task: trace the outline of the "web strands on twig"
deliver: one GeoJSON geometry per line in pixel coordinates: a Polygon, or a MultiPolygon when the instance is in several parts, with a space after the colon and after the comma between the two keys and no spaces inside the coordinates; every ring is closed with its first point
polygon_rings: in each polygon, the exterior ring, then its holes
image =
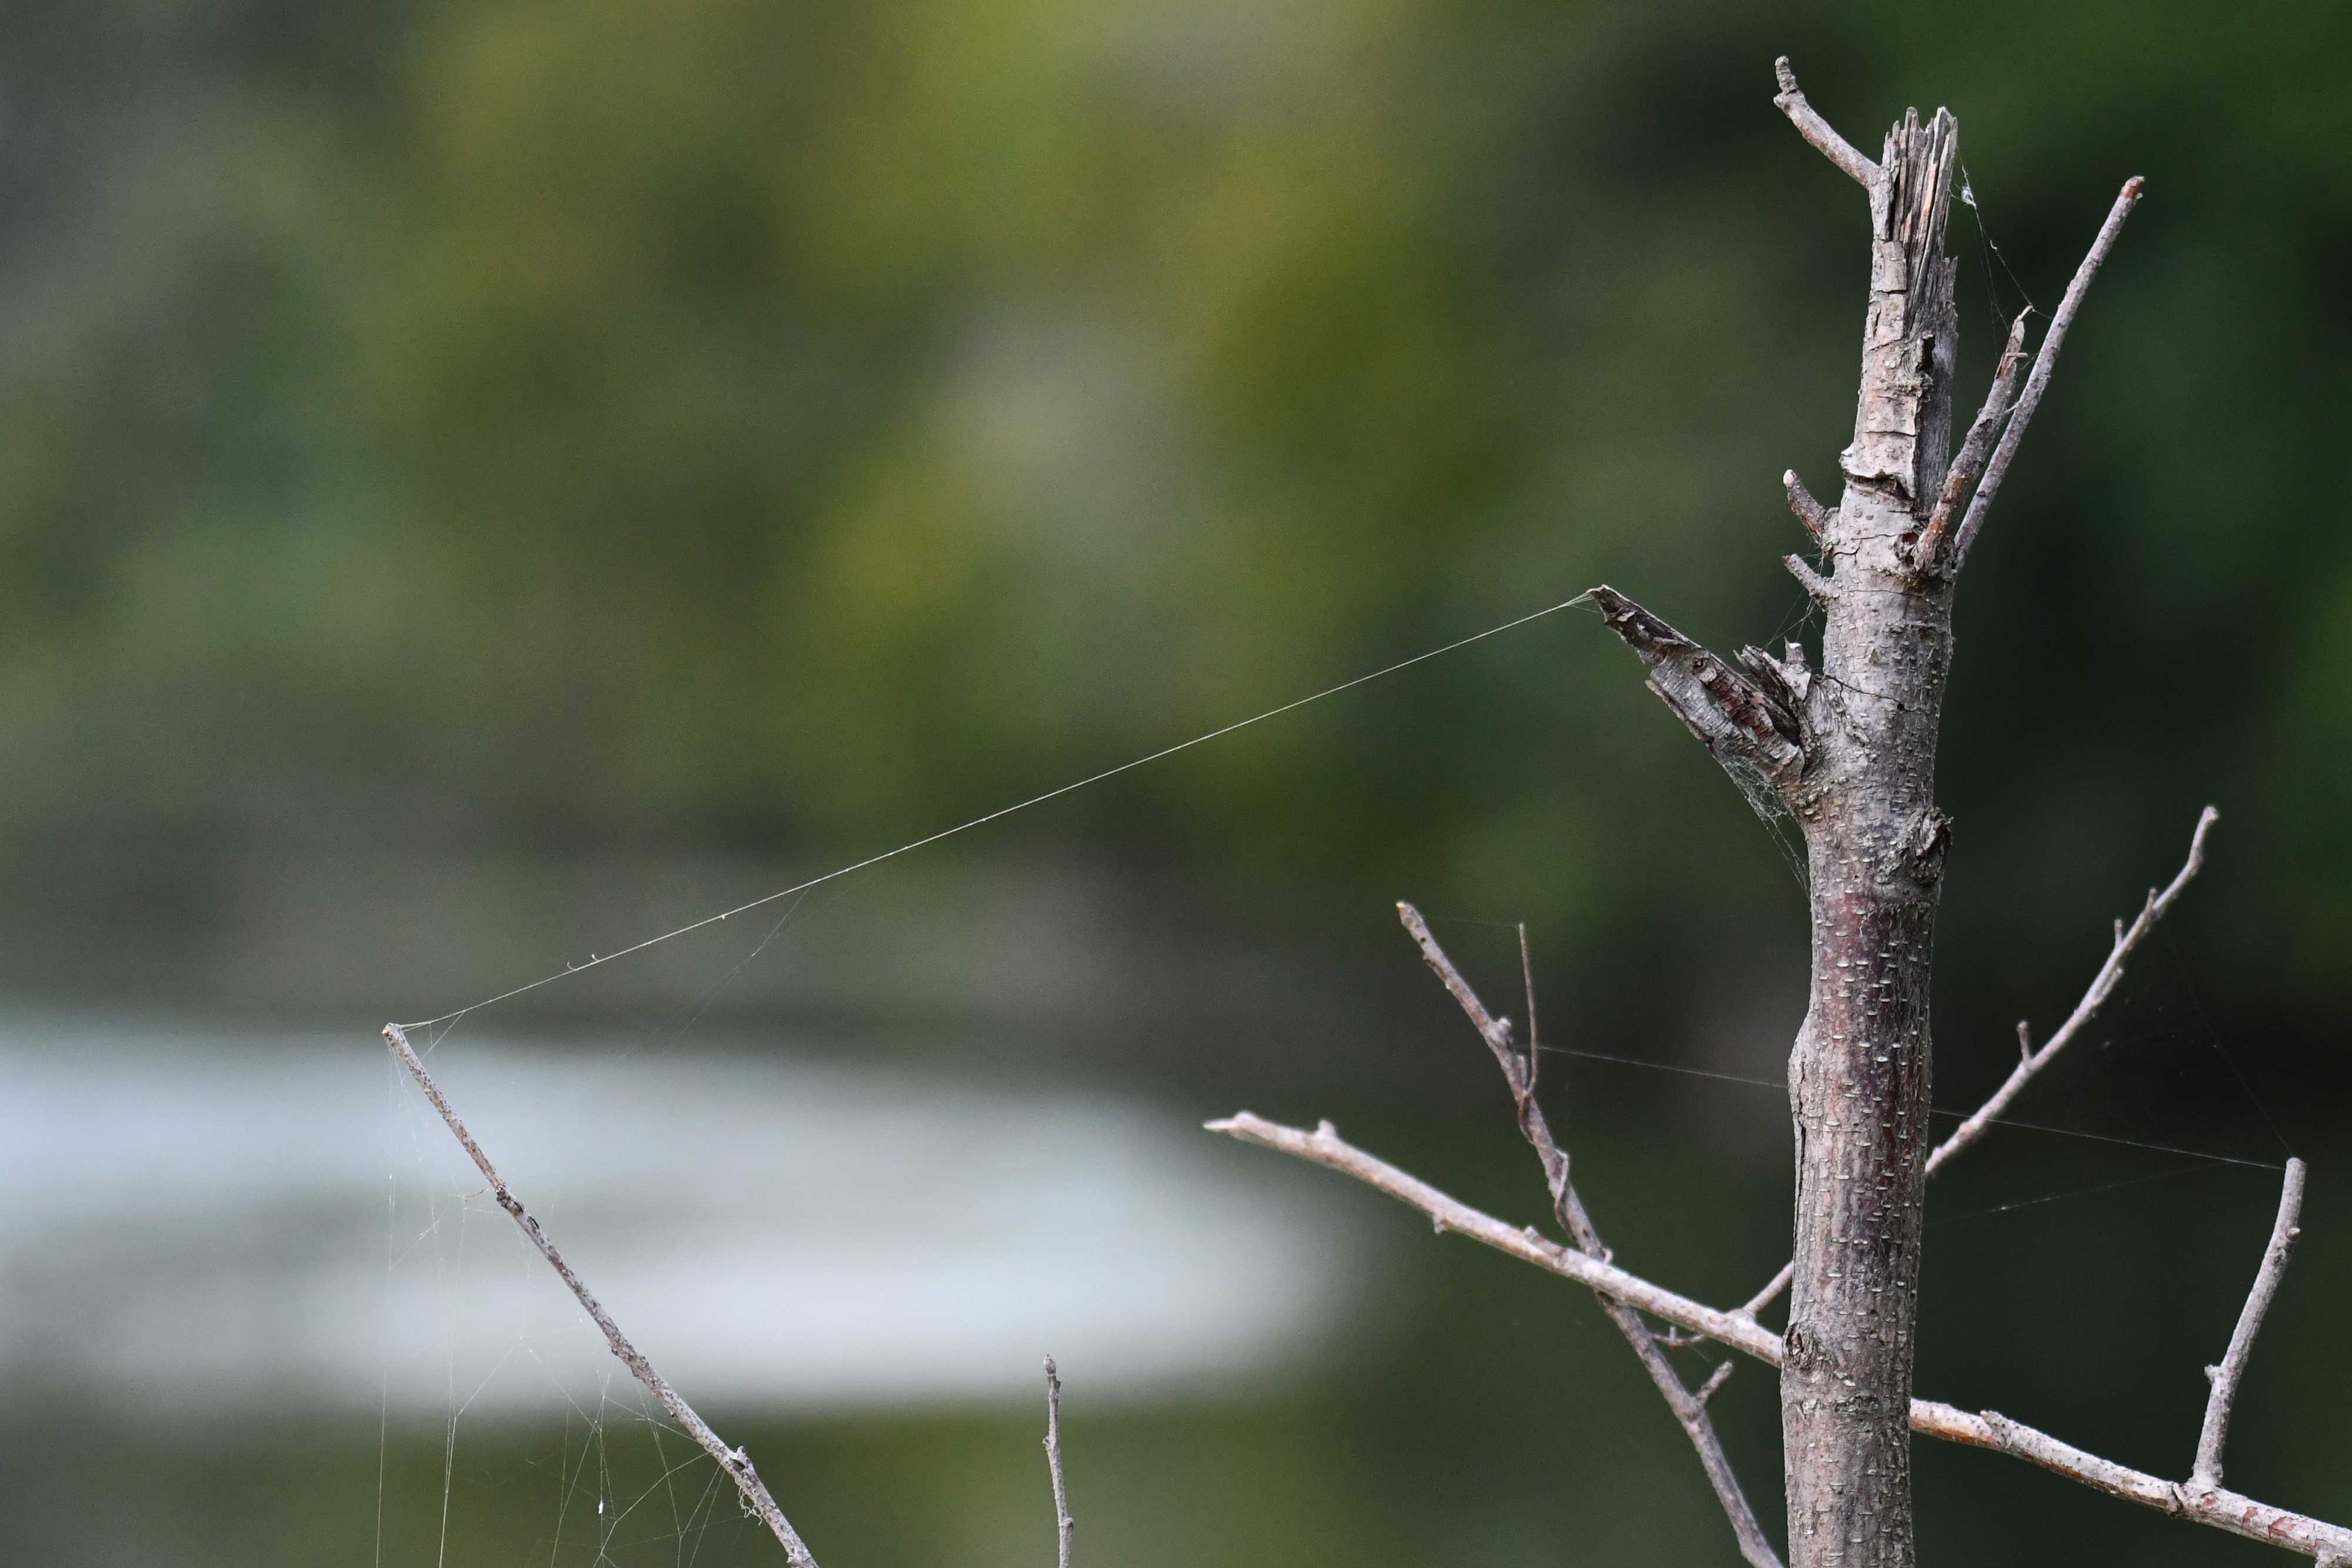
{"type": "Polygon", "coordinates": [[[685,1568],[714,1534],[764,1541],[766,1532],[735,1516],[734,1489],[716,1466],[615,1364],[575,1306],[551,1289],[543,1263],[513,1238],[511,1223],[479,1187],[446,1178],[446,1134],[386,1058],[396,1146],[386,1188],[383,1357],[373,1563],[444,1567],[478,1561],[486,1542],[508,1537],[519,1519],[530,1520],[537,1563],[556,1568],[685,1568]],[[411,1388],[430,1377],[445,1391],[438,1416],[393,1410],[394,1372],[411,1388]],[[561,1429],[517,1428],[509,1414],[516,1398],[535,1404],[552,1389],[562,1408],[561,1429]],[[509,1279],[513,1289],[483,1289],[490,1279],[509,1279]]]}

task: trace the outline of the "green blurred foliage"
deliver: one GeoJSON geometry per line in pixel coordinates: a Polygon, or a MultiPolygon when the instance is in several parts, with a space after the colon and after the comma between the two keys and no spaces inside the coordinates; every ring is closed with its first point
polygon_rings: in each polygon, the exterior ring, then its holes
{"type": "MultiPolygon", "coordinates": [[[[12,756],[0,810],[19,832],[147,827],[236,839],[385,831],[470,841],[716,839],[852,853],[930,830],[1612,579],[1720,644],[1801,626],[1775,476],[1792,464],[1827,489],[1847,426],[1864,253],[1854,195],[1769,110],[1771,56],[1796,54],[1816,100],[1860,141],[1906,101],[1957,108],[1981,212],[1958,214],[1970,385],[2021,297],[2050,305],[2120,176],[2146,172],[2155,192],[2095,298],[1969,584],[1947,770],[1963,843],[2008,897],[2063,845],[2042,936],[2069,931],[2158,863],[2206,796],[2231,808],[2239,936],[2318,1001],[2352,929],[2344,792],[2352,569],[2341,538],[2344,270],[2352,194],[2339,7],[2017,7],[1887,18],[1860,8],[1266,3],[759,5],[747,0],[306,7],[248,3],[56,9],[28,28],[12,70],[5,276],[17,349],[0,375],[0,718],[12,756]]],[[[1466,899],[1596,935],[1703,902],[1786,912],[1770,852],[1591,627],[1550,623],[1060,807],[1059,831],[1129,853],[1466,899]]]]}

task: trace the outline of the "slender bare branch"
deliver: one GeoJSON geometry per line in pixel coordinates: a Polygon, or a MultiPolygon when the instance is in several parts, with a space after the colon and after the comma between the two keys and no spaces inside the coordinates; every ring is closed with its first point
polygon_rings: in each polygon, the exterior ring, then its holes
{"type": "Polygon", "coordinates": [[[747,1506],[770,1528],[794,1568],[815,1568],[817,1563],[757,1474],[747,1451],[729,1448],[638,1351],[558,1250],[538,1221],[514,1196],[438,1087],[398,1024],[387,1024],[383,1032],[388,1045],[425,1093],[489,1186],[492,1196],[555,1271],[604,1334],[613,1353],[733,1481],[747,1506]]]}
{"type": "Polygon", "coordinates": [[[1941,559],[1961,503],[1982,471],[2005,420],[2013,409],[2012,394],[2025,358],[2024,337],[2029,313],[2021,312],[2014,321],[1988,394],[1947,475],[1946,483],[1915,551],[1914,563],[1921,573],[1940,570],[1941,559]]]}
{"type": "Polygon", "coordinates": [[[1076,1524],[1069,1511],[1060,1437],[1059,1414],[1061,1385],[1055,1360],[1049,1354],[1044,1361],[1048,1408],[1048,1428],[1044,1446],[1047,1456],[1056,1521],[1058,1550],[1058,1568],[1072,1568],[1074,1531],[1076,1524]]]}
{"type": "Polygon", "coordinates": [[[2144,180],[2136,175],[2126,182],[2052,319],[2015,409],[1990,459],[1961,525],[1952,554],[1953,569],[1964,563],[2048,383],[2061,347],[2092,281],[2116,243],[2124,223],[2143,194],[2144,180]]]}
{"type": "Polygon", "coordinates": [[[1804,139],[1843,171],[1868,189],[1878,179],[1879,166],[1844,140],[1811,105],[1801,89],[1788,57],[1780,57],[1775,62],[1776,77],[1780,89],[1772,101],[1790,120],[1804,139]]]}
{"type": "MultiPolygon", "coordinates": [[[[1401,902],[1397,906],[1402,924],[1495,1057],[1513,1094],[1519,1127],[1542,1165],[1557,1220],[1579,1251],[1604,1260],[1611,1256],[1572,1184],[1569,1156],[1559,1145],[1535,1096],[1539,1052],[1536,1033],[1531,958],[1523,926],[1520,931],[1522,967],[1528,1005],[1529,1033],[1523,1050],[1512,1040],[1508,1023],[1492,1017],[1411,904],[1401,902]]],[[[1747,1500],[1706,1408],[1712,1393],[1693,1394],[1639,1312],[1603,1295],[1599,1302],[1628,1343],[1688,1437],[1732,1527],[1744,1559],[1755,1568],[1781,1568],[1780,1560],[1747,1500]]]]}
{"type": "MultiPolygon", "coordinates": [[[[1783,1340],[1742,1313],[1716,1311],[1608,1263],[1478,1211],[1339,1138],[1328,1121],[1309,1134],[1244,1112],[1206,1126],[1244,1142],[1283,1152],[1349,1176],[1423,1212],[1439,1233],[1455,1232],[1779,1368],[1783,1364],[1783,1340]]],[[[1995,1412],[1970,1413],[1941,1402],[1913,1399],[1908,1422],[1914,1432],[2010,1455],[2113,1497],[2319,1560],[2352,1559],[2352,1530],[2267,1504],[2219,1487],[2202,1491],[2109,1461],[1995,1412]]]]}
{"type": "Polygon", "coordinates": [[[1817,544],[1826,549],[1830,542],[1831,528],[1836,517],[1835,509],[1826,506],[1811,496],[1795,471],[1790,469],[1784,472],[1783,481],[1790,510],[1805,527],[1817,544]]]}
{"type": "Polygon", "coordinates": [[[1784,1264],[1769,1282],[1748,1301],[1737,1310],[1738,1315],[1753,1319],[1781,1294],[1789,1286],[1793,1279],[1794,1264],[1792,1260],[1784,1264]]]}
{"type": "Polygon", "coordinates": [[[2126,928],[2120,921],[2110,952],[2072,1014],[2039,1048],[2023,1055],[2000,1088],[1929,1155],[1927,1169],[1929,1176],[1977,1141],[2039,1073],[2066,1049],[2095,1016],[2123,976],[2126,960],[2165,915],[2202,867],[2208,836],[2219,812],[2208,805],[2196,822],[2187,860],[2171,883],[2160,891],[2152,888],[2140,913],[2126,928]]]}
{"type": "Polygon", "coordinates": [[[2253,1343],[2279,1288],[2299,1232],[2299,1216],[2305,1179],[2305,1162],[2290,1156],[2286,1166],[2279,1207],[2268,1246],[2222,1361],[2207,1371],[2211,1384],[2189,1485],[2193,1491],[2218,1488],[2222,1479],[2222,1455],[2236,1396],[2253,1343]]]}
{"type": "Polygon", "coordinates": [[[1676,1294],[1588,1253],[1556,1243],[1531,1228],[1518,1228],[1467,1206],[1418,1178],[1345,1142],[1328,1120],[1310,1132],[1280,1124],[1243,1110],[1231,1117],[1205,1124],[1206,1129],[1347,1174],[1423,1213],[1438,1234],[1457,1233],[1638,1310],[1777,1365],[1782,1354],[1780,1336],[1754,1322],[1676,1294]]]}

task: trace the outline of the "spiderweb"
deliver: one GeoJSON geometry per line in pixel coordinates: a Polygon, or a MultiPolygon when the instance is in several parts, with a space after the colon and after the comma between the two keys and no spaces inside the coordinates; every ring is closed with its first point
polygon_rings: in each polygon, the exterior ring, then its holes
{"type": "MultiPolygon", "coordinates": [[[[447,1565],[487,1561],[564,1565],[688,1564],[749,1560],[766,1531],[742,1517],[733,1484],[610,1355],[598,1333],[487,1193],[456,1176],[446,1155],[448,1134],[387,1061],[396,1157],[385,1187],[384,1356],[379,1411],[374,1563],[447,1565]]],[[[597,1237],[596,1228],[559,1198],[551,1223],[597,1237]]]]}

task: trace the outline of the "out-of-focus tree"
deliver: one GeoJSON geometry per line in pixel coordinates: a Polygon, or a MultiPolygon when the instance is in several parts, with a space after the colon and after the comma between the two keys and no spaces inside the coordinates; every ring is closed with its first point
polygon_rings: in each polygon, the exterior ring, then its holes
{"type": "MultiPolygon", "coordinates": [[[[351,820],[443,835],[712,834],[870,850],[1553,601],[1632,560],[1701,634],[1804,608],[1744,542],[1781,529],[1780,469],[1829,475],[1863,288],[1835,203],[1785,138],[1754,62],[1800,53],[1818,99],[1906,90],[1950,103],[1973,131],[1962,298],[1973,382],[2022,298],[2051,306],[2103,192],[2135,170],[2151,181],[2133,256],[2078,338],[2043,446],[2073,465],[2025,462],[1959,620],[1969,673],[1954,696],[1951,803],[2013,896],[2054,845],[2048,930],[2080,929],[2086,898],[2149,862],[2210,786],[2246,830],[2230,893],[2247,935],[2302,945],[2263,968],[2321,986],[2339,964],[2352,861],[2346,800],[2352,562],[2338,525],[2351,176],[2338,7],[1978,10],[1966,25],[1822,5],[1764,19],[1734,6],[955,3],[770,6],[747,0],[308,8],[256,1],[48,16],[12,68],[0,408],[0,721],[13,759],[0,808],[19,831],[132,822],[237,836],[351,820]]],[[[1723,904],[1726,845],[1750,872],[1732,907],[1788,909],[1778,864],[1708,768],[1634,714],[1601,638],[1558,623],[1069,805],[1068,830],[1239,867],[1372,879],[1596,929],[1635,911],[1723,904]],[[1659,811],[1709,790],[1717,812],[1659,811]]]]}

